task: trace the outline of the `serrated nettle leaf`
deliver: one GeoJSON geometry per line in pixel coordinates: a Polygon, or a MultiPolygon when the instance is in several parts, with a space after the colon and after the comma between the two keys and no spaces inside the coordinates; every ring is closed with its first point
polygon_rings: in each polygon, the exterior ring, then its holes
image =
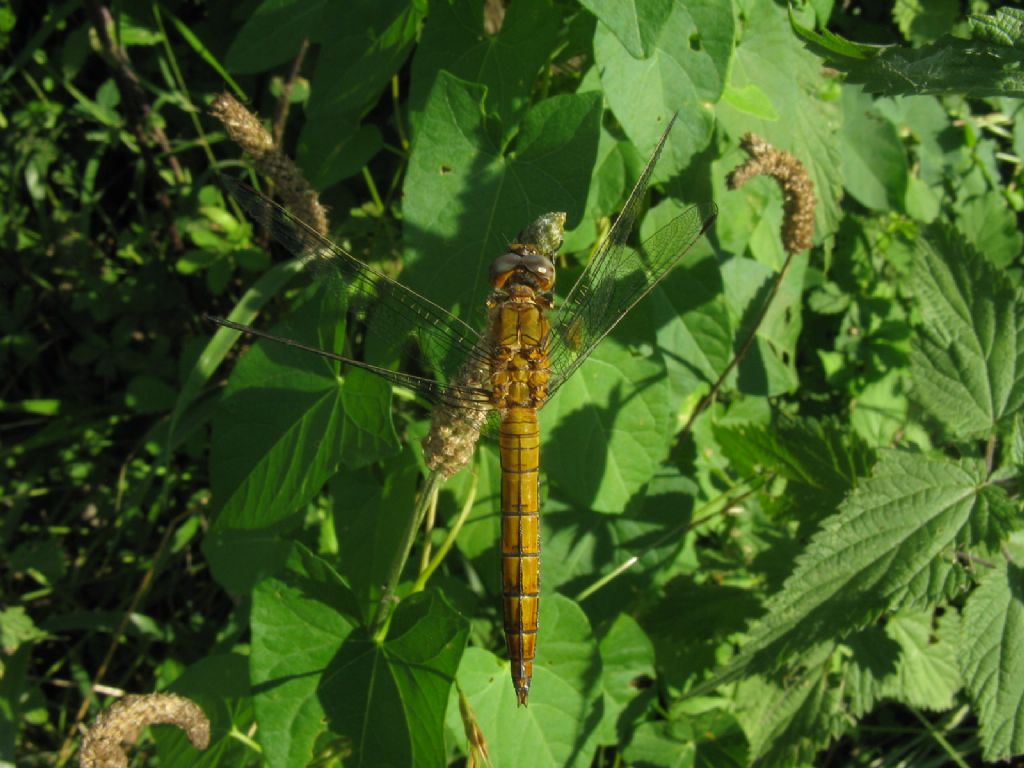
{"type": "Polygon", "coordinates": [[[1013,523],[1003,490],[986,484],[985,468],[981,461],[963,460],[959,462],[886,450],[870,477],[859,483],[834,516],[826,520],[797,560],[796,568],[783,587],[766,605],[766,615],[755,624],[734,671],[754,661],[772,666],[776,660],[862,627],[884,610],[930,606],[960,590],[965,578],[956,553],[977,544],[995,545],[1013,523]]]}
{"type": "Polygon", "coordinates": [[[481,328],[485,297],[490,289],[488,277],[490,264],[523,227],[547,211],[567,211],[570,227],[582,216],[598,141],[601,101],[599,93],[556,96],[537,103],[527,112],[511,145],[502,147],[490,137],[490,126],[484,122],[485,90],[442,72],[435,84],[414,140],[403,190],[403,228],[411,260],[402,280],[442,306],[456,308],[481,328]]]}
{"type": "Polygon", "coordinates": [[[914,288],[924,323],[912,349],[913,395],[952,437],[963,439],[979,439],[996,433],[1024,404],[1024,310],[1007,278],[969,248],[958,235],[947,229],[932,228],[927,236],[919,239],[915,259],[914,288]]]}
{"type": "Polygon", "coordinates": [[[789,480],[815,490],[815,502],[825,509],[833,509],[849,490],[857,478],[868,473],[873,457],[872,451],[854,435],[843,430],[837,422],[808,419],[789,419],[784,417],[769,425],[714,425],[714,435],[735,471],[742,475],[753,473],[758,467],[775,472],[789,480]]]}
{"type": "MultiPolygon", "coordinates": [[[[343,460],[354,466],[364,465],[396,451],[396,440],[390,417],[390,390],[380,378],[359,370],[346,371],[341,379],[337,364],[309,353],[267,341],[260,341],[235,366],[222,403],[215,417],[211,455],[214,500],[219,512],[214,525],[219,529],[268,527],[298,512],[321,488],[343,460]]],[[[298,315],[297,323],[283,334],[331,351],[344,338],[338,327],[331,327],[338,319],[335,296],[322,294],[320,300],[308,303],[298,315]]]]}
{"type": "MultiPolygon", "coordinates": [[[[630,35],[617,21],[614,30],[603,23],[598,24],[594,39],[594,57],[610,107],[632,141],[645,152],[654,146],[669,119],[677,111],[680,115],[662,159],[664,167],[654,172],[660,179],[687,166],[695,155],[706,147],[711,137],[713,117],[704,104],[716,101],[721,93],[723,79],[732,50],[733,20],[731,5],[727,0],[714,1],[686,6],[675,2],[657,15],[647,18],[638,44],[650,50],[648,55],[640,59],[626,47],[618,35],[630,35]]],[[[598,14],[603,20],[611,12],[598,14]]],[[[621,8],[614,16],[621,17],[621,8]]]]}
{"type": "Polygon", "coordinates": [[[575,766],[582,768],[591,764],[597,725],[600,718],[602,664],[592,630],[583,611],[576,603],[555,592],[543,592],[541,599],[537,657],[528,707],[518,707],[510,678],[508,661],[479,648],[468,649],[458,670],[458,685],[468,698],[487,743],[490,758],[495,768],[527,765],[536,768],[575,766]]]}
{"type": "Polygon", "coordinates": [[[749,741],[751,760],[762,760],[767,765],[798,765],[812,760],[815,754],[844,732],[849,723],[842,707],[841,689],[834,675],[829,672],[830,657],[833,647],[829,642],[818,646],[801,657],[801,670],[797,673],[769,678],[754,676],[741,682],[736,693],[738,708],[736,714],[749,741]]]}
{"type": "Polygon", "coordinates": [[[972,245],[976,251],[997,268],[1003,269],[1009,266],[1019,258],[1024,244],[1024,235],[1019,231],[1015,212],[1009,207],[1003,194],[997,191],[992,191],[986,194],[972,198],[961,204],[956,224],[957,228],[972,245]]]}
{"type": "Polygon", "coordinates": [[[974,710],[980,722],[980,737],[985,759],[991,761],[1004,760],[1024,752],[1024,572],[1015,564],[1001,559],[996,568],[982,575],[981,586],[969,597],[964,609],[959,650],[961,667],[974,710]]]}

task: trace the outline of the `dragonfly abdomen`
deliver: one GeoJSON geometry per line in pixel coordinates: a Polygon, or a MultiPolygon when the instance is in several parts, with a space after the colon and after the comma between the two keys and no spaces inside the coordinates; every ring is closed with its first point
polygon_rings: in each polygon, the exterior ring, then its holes
{"type": "Polygon", "coordinates": [[[502,524],[501,547],[504,626],[511,665],[511,674],[520,704],[526,704],[533,671],[539,615],[540,568],[539,467],[539,428],[536,409],[528,407],[511,407],[504,412],[500,429],[499,442],[502,471],[502,524]]]}

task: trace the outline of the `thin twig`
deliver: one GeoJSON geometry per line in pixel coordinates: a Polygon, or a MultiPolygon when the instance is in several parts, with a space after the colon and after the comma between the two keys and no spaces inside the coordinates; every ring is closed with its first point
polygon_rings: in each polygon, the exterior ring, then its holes
{"type": "Polygon", "coordinates": [[[278,101],[272,126],[272,134],[275,146],[281,146],[284,131],[290,109],[290,93],[297,79],[309,47],[309,38],[303,38],[299,50],[294,59],[288,76],[282,84],[282,89],[278,101]]]}

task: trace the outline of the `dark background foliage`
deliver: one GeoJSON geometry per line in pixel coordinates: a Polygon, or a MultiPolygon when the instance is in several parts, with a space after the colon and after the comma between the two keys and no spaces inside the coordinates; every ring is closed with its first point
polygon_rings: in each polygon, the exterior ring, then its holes
{"type": "Polygon", "coordinates": [[[1018,483],[1024,460],[1024,325],[1020,300],[1021,14],[974,1],[901,0],[891,3],[641,0],[459,0],[168,2],[0,3],[0,372],[0,564],[0,764],[62,765],[73,759],[81,726],[122,694],[172,690],[198,701],[212,721],[213,744],[199,758],[179,733],[154,728],[135,759],[161,765],[730,765],[971,764],[1023,754],[1024,646],[1018,483]],[[716,201],[718,224],[544,409],[544,588],[538,668],[529,709],[516,709],[500,632],[497,453],[483,442],[471,467],[445,484],[435,515],[404,552],[425,470],[419,446],[430,414],[414,395],[297,351],[213,329],[207,312],[390,364],[323,273],[306,274],[248,221],[218,181],[250,167],[207,107],[227,90],[258,114],[327,204],[336,243],[472,322],[480,322],[488,264],[523,225],[548,209],[568,212],[561,295],[602,237],[672,113],[680,113],[637,226],[642,240],[692,202],[716,201]],[[727,190],[748,130],[798,157],[818,194],[814,248],[794,256],[765,314],[783,266],[781,194],[767,179],[727,190]]]}

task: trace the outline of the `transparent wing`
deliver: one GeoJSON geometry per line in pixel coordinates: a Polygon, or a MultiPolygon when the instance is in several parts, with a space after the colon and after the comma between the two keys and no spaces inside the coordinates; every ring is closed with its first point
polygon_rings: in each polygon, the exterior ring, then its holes
{"type": "Polygon", "coordinates": [[[572,375],[604,337],[615,327],[625,314],[665,276],[713,223],[718,210],[712,202],[689,208],[644,242],[639,250],[628,246],[627,242],[652,173],[676,118],[672,117],[615,223],[555,315],[550,352],[552,380],[549,390],[552,394],[572,375]]]}
{"type": "Polygon", "coordinates": [[[281,207],[247,185],[231,179],[224,179],[225,185],[247,213],[277,241],[294,255],[305,261],[305,268],[332,282],[332,288],[345,296],[349,311],[364,313],[366,326],[374,341],[388,352],[401,350],[415,337],[425,362],[446,380],[451,380],[465,364],[471,361],[483,365],[487,364],[487,346],[479,333],[437,304],[375,270],[303,223],[281,207]]]}
{"type": "Polygon", "coordinates": [[[350,358],[300,342],[290,338],[274,334],[246,325],[215,316],[206,315],[207,319],[216,324],[244,333],[312,353],[319,356],[368,371],[398,386],[407,388],[419,393],[431,401],[450,408],[489,411],[493,409],[489,393],[485,388],[455,384],[442,384],[433,380],[377,366],[350,358]]]}

